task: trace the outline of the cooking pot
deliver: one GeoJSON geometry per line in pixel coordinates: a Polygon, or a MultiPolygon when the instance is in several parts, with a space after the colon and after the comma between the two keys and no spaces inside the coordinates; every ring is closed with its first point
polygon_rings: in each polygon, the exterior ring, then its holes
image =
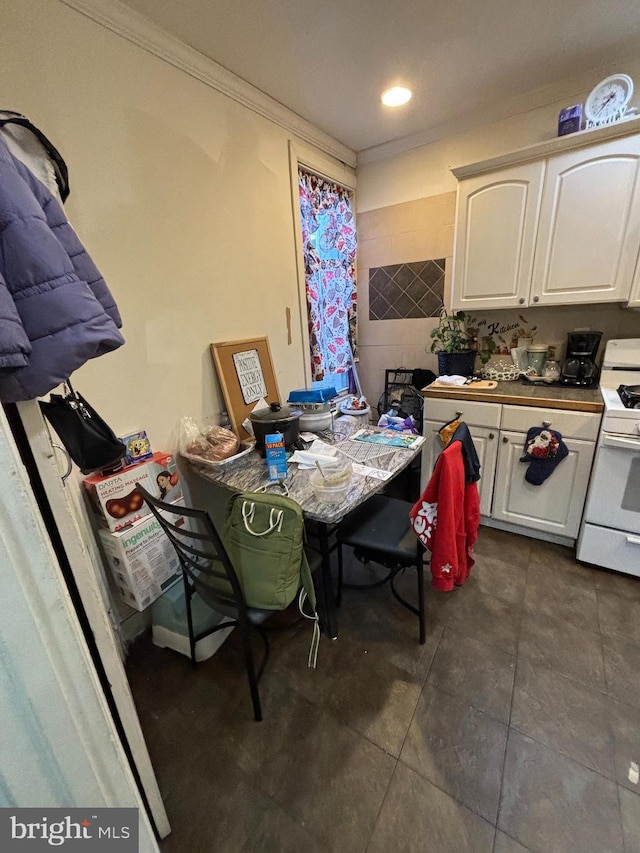
{"type": "Polygon", "coordinates": [[[257,448],[265,455],[265,436],[275,433],[282,433],[286,448],[292,448],[299,439],[301,410],[293,409],[274,401],[267,409],[262,409],[250,413],[249,417],[253,427],[257,448]]]}

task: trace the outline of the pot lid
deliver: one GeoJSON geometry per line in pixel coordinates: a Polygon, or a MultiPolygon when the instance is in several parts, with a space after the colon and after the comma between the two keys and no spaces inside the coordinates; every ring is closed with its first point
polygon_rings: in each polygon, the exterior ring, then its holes
{"type": "Polygon", "coordinates": [[[268,409],[262,409],[250,413],[249,417],[252,422],[261,423],[292,421],[296,420],[301,416],[302,412],[298,409],[292,409],[285,405],[283,405],[278,402],[271,402],[268,409]]]}

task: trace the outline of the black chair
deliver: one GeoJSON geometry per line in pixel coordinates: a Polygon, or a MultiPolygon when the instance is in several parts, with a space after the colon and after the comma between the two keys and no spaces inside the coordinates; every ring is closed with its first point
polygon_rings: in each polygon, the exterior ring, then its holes
{"type": "Polygon", "coordinates": [[[248,608],[238,578],[222,541],[209,515],[206,511],[171,504],[158,500],[139,484],[135,487],[144,499],[173,546],[179,558],[184,585],[191,659],[194,665],[196,661],[196,642],[232,624],[237,626],[240,632],[254,713],[255,721],[262,721],[262,715],[258,685],[268,658],[269,644],[265,632],[256,624],[269,614],[265,611],[248,608]],[[221,624],[195,635],[192,616],[191,599],[196,592],[206,604],[228,618],[221,624]],[[265,650],[261,665],[256,672],[250,636],[251,629],[255,629],[263,639],[265,650]],[[195,521],[190,530],[174,523],[176,517],[184,516],[195,521]]]}
{"type": "Polygon", "coordinates": [[[383,495],[375,495],[349,515],[340,525],[337,532],[338,556],[338,585],[337,604],[340,606],[343,586],[354,589],[371,589],[389,582],[394,596],[404,606],[419,617],[419,642],[425,644],[424,570],[423,565],[424,549],[410,527],[409,512],[413,503],[383,495]],[[344,545],[353,547],[355,557],[364,563],[375,562],[388,569],[388,574],[383,578],[371,583],[361,584],[345,583],[343,575],[343,554],[342,549],[344,545]],[[417,607],[413,606],[398,593],[394,582],[397,574],[411,567],[415,567],[417,575],[417,607]]]}

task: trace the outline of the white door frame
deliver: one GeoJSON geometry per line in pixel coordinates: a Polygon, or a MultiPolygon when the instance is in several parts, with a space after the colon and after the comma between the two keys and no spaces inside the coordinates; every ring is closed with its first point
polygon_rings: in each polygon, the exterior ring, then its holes
{"type": "Polygon", "coordinates": [[[75,611],[4,412],[0,408],[0,565],[2,569],[2,594],[0,598],[0,751],[2,766],[0,792],[1,807],[135,807],[139,809],[140,852],[159,853],[159,847],[113,721],[75,611]]]}

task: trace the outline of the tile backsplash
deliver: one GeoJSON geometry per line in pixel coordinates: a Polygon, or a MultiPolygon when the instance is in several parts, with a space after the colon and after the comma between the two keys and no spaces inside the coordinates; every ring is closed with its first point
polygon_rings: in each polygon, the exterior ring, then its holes
{"type": "Polygon", "coordinates": [[[369,320],[408,319],[425,318],[438,316],[443,305],[445,266],[445,258],[441,259],[399,264],[373,268],[369,269],[369,320]]]}

